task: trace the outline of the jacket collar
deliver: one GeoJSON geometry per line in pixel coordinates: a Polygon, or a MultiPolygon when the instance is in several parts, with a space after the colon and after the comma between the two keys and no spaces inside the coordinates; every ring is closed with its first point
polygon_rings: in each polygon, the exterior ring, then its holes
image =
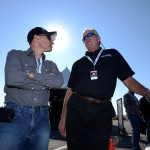
{"type": "MultiPolygon", "coordinates": [[[[26,55],[29,56],[30,55],[34,55],[34,53],[31,47],[30,46],[26,52],[26,55]]],[[[46,57],[44,53],[43,54],[42,58],[45,60],[45,56],[46,57]]]]}

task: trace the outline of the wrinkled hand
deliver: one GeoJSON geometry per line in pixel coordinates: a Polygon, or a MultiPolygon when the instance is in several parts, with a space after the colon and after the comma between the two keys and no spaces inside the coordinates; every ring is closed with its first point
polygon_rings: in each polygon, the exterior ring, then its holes
{"type": "Polygon", "coordinates": [[[66,123],[65,119],[62,118],[59,123],[58,129],[59,129],[60,134],[64,137],[66,137],[66,123]]]}

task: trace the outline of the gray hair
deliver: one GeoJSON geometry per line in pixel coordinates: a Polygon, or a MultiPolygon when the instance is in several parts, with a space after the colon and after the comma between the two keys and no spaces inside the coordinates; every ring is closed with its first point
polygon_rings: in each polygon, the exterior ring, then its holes
{"type": "MultiPolygon", "coordinates": [[[[84,33],[84,32],[88,30],[92,31],[92,33],[93,33],[100,37],[101,38],[99,34],[96,29],[92,28],[85,28],[83,31],[83,35],[84,33]]],[[[99,47],[101,43],[102,42],[99,42],[99,47]]],[[[104,47],[104,46],[103,45],[103,47],[104,47]]]]}
{"type": "Polygon", "coordinates": [[[85,28],[83,31],[83,33],[88,30],[92,31],[93,33],[99,36],[100,36],[96,29],[92,28],[85,28]]]}

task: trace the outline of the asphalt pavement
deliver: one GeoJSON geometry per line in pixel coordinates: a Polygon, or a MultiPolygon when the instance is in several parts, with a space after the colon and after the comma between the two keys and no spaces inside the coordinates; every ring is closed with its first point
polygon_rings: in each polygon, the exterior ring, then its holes
{"type": "MultiPolygon", "coordinates": [[[[115,146],[115,149],[118,150],[132,150],[132,145],[131,141],[132,131],[130,123],[128,120],[124,120],[124,135],[120,134],[118,127],[118,120],[113,120],[113,125],[112,136],[113,142],[115,146]]],[[[142,134],[140,134],[140,143],[139,143],[142,150],[146,150],[144,149],[148,146],[147,145],[146,135],[142,134]]]]}

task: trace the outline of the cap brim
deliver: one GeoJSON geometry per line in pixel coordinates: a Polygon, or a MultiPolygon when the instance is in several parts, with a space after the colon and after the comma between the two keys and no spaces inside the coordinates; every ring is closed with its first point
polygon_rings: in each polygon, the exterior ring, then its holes
{"type": "Polygon", "coordinates": [[[57,37],[57,32],[55,31],[51,31],[53,32],[48,32],[49,35],[56,35],[57,37]]]}
{"type": "Polygon", "coordinates": [[[51,31],[53,32],[48,32],[49,34],[47,35],[50,35],[53,42],[56,38],[57,34],[57,32],[55,31],[51,31]]]}

